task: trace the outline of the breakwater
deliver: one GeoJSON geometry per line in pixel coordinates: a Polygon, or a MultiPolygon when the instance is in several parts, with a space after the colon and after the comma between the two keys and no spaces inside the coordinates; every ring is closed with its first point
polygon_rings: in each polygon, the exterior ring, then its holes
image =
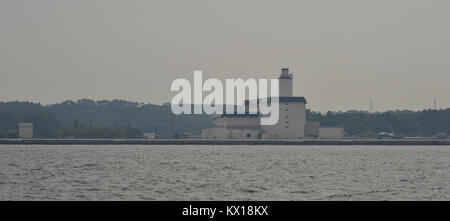
{"type": "Polygon", "coordinates": [[[342,139],[299,139],[295,140],[273,139],[268,140],[264,139],[257,140],[251,139],[240,140],[236,139],[223,139],[219,140],[201,139],[0,139],[0,145],[450,145],[450,140],[432,139],[369,139],[347,138],[342,139]]]}

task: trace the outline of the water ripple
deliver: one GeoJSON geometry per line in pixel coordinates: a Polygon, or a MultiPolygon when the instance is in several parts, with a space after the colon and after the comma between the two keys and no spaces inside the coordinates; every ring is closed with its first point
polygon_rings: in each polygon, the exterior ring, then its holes
{"type": "Polygon", "coordinates": [[[331,146],[324,147],[306,146],[288,146],[275,148],[268,146],[35,146],[0,146],[0,200],[450,200],[450,148],[446,146],[331,146]]]}

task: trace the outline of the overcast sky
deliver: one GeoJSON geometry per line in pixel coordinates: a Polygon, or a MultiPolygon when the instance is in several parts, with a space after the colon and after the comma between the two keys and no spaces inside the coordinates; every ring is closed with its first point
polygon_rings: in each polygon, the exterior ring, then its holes
{"type": "Polygon", "coordinates": [[[308,99],[308,108],[320,111],[357,109],[366,111],[369,107],[369,99],[373,99],[374,110],[405,109],[421,109],[433,107],[433,99],[437,97],[438,107],[450,107],[450,0],[358,0],[264,1],[228,0],[224,1],[110,0],[0,0],[0,101],[32,101],[47,104],[73,99],[88,98],[97,100],[117,98],[148,103],[161,104],[170,101],[174,94],[170,90],[171,82],[178,77],[193,79],[193,70],[204,70],[204,78],[276,78],[282,67],[289,67],[294,73],[294,94],[308,99]]]}

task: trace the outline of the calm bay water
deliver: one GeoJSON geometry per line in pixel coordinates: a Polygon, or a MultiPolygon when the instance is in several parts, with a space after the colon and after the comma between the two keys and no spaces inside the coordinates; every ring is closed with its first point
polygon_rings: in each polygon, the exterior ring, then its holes
{"type": "Polygon", "coordinates": [[[450,200],[450,146],[4,146],[0,146],[0,200],[450,200]]]}

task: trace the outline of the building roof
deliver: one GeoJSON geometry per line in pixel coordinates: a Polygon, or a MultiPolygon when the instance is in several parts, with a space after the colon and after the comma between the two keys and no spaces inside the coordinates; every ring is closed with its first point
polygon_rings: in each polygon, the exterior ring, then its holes
{"type": "Polygon", "coordinates": [[[306,104],[307,102],[305,98],[303,97],[279,97],[279,102],[297,102],[304,103],[306,104]]]}
{"type": "MultiPolygon", "coordinates": [[[[303,97],[279,97],[279,102],[289,102],[294,103],[292,102],[304,103],[306,104],[307,102],[305,98],[303,97]]],[[[250,104],[250,101],[248,100],[246,100],[245,103],[246,106],[250,104]]],[[[272,101],[271,100],[271,99],[269,96],[268,102],[272,101]]],[[[259,101],[259,99],[257,103],[258,105],[259,101]]]]}
{"type": "Polygon", "coordinates": [[[225,114],[227,113],[222,114],[222,117],[234,117],[241,118],[248,117],[252,118],[253,117],[258,117],[260,116],[259,113],[253,114],[251,114],[247,112],[248,113],[242,114],[235,113],[231,114],[225,114]]]}

